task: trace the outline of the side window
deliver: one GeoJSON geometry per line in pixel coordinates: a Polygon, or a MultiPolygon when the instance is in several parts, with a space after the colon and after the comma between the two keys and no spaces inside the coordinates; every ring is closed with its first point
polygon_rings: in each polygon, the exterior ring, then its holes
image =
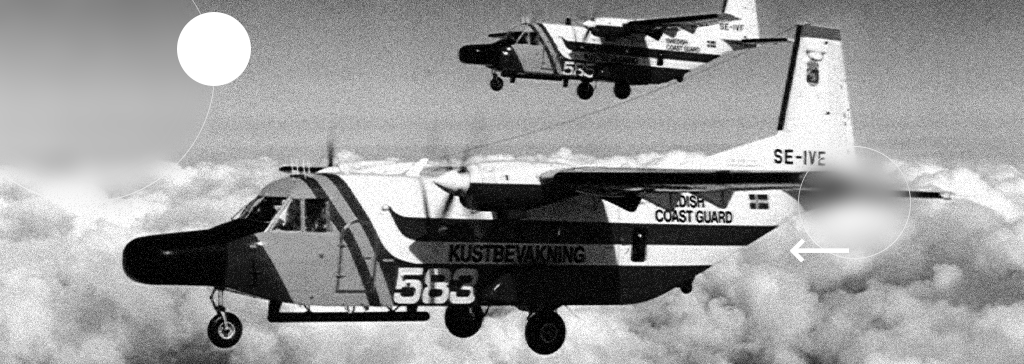
{"type": "Polygon", "coordinates": [[[531,45],[540,45],[539,33],[529,33],[529,40],[531,45]]]}
{"type": "Polygon", "coordinates": [[[278,216],[271,226],[271,230],[294,231],[300,230],[301,226],[301,215],[300,200],[290,200],[285,208],[286,210],[278,216]]]}
{"type": "Polygon", "coordinates": [[[333,221],[332,208],[330,201],[322,199],[310,199],[305,201],[305,231],[314,232],[325,232],[336,231],[333,221]]]}

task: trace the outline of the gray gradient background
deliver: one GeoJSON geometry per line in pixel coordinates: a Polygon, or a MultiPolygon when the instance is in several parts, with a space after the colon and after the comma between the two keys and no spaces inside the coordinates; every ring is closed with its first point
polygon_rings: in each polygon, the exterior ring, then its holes
{"type": "MultiPolygon", "coordinates": [[[[248,28],[253,41],[253,56],[248,70],[235,82],[221,89],[208,131],[201,140],[194,160],[264,155],[285,159],[313,158],[329,137],[337,138],[341,148],[376,157],[440,157],[469,145],[513,134],[582,114],[616,101],[608,85],[600,85],[595,98],[585,102],[557,83],[525,80],[495,94],[486,87],[487,70],[457,62],[456,49],[463,44],[489,42],[486,33],[505,30],[527,15],[537,20],[560,21],[567,16],[590,15],[596,7],[600,16],[651,17],[719,11],[719,1],[576,2],[572,1],[444,1],[340,3],[336,2],[248,1],[244,2],[199,2],[204,10],[231,13],[248,28]]],[[[857,141],[897,156],[1017,160],[1022,154],[1020,145],[1024,68],[1020,60],[1024,34],[1020,26],[1024,5],[1006,1],[762,1],[758,4],[763,36],[791,35],[791,25],[806,22],[843,29],[857,141]]],[[[514,154],[549,153],[562,146],[584,153],[607,155],[680,149],[710,152],[773,133],[789,49],[782,45],[754,51],[721,67],[623,107],[585,119],[581,123],[487,150],[514,154]]],[[[635,96],[654,88],[637,86],[635,96]]]]}
{"type": "MultiPolygon", "coordinates": [[[[558,22],[567,17],[604,16],[649,17],[718,12],[720,1],[459,1],[379,1],[350,3],[323,1],[199,1],[202,11],[220,11],[236,17],[249,31],[253,52],[249,67],[236,82],[218,88],[207,127],[185,164],[265,156],[283,160],[318,160],[328,139],[337,139],[340,148],[370,157],[437,158],[457,154],[462,148],[568,119],[618,101],[611,96],[610,85],[600,85],[596,98],[583,102],[557,83],[525,80],[496,93],[486,88],[487,70],[457,62],[458,46],[491,41],[484,34],[508,29],[525,17],[558,22]]],[[[857,141],[896,156],[1015,161],[1022,155],[1019,138],[1024,129],[1019,122],[1024,80],[1020,58],[1024,35],[1020,27],[1024,6],[1008,1],[761,1],[758,5],[763,36],[791,36],[791,25],[806,22],[843,29],[857,141]]],[[[177,160],[198,130],[208,102],[209,89],[187,83],[174,54],[177,33],[195,13],[191,2],[53,1],[4,4],[0,95],[0,119],[9,135],[31,135],[45,143],[23,143],[25,149],[92,143],[117,156],[127,150],[150,152],[166,160],[177,160]]],[[[547,154],[563,147],[598,156],[674,150],[712,152],[773,133],[789,48],[778,44],[753,51],[649,97],[639,97],[614,110],[583,118],[579,123],[488,149],[480,153],[547,154]]],[[[656,88],[636,87],[635,96],[656,88]]]]}
{"type": "MultiPolygon", "coordinates": [[[[1020,5],[992,1],[927,3],[761,2],[762,30],[769,36],[804,21],[843,28],[859,142],[887,151],[901,161],[914,189],[953,191],[959,199],[915,202],[911,226],[898,244],[878,257],[855,261],[816,253],[800,264],[787,252],[802,235],[791,220],[735,256],[699,275],[691,295],[674,291],[639,305],[560,308],[569,330],[564,348],[545,358],[532,353],[521,337],[526,313],[496,307],[474,339],[456,339],[444,329],[441,310],[431,309],[433,319],[427,323],[268,324],[265,300],[230,294],[227,305],[245,321],[245,336],[233,350],[217,350],[203,332],[212,313],[204,288],[145,285],[130,281],[119,268],[124,243],[143,235],[208,228],[228,219],[265,184],[282,176],[275,168],[284,162],[320,158],[324,142],[336,137],[341,147],[367,156],[344,158],[338,167],[354,173],[404,173],[418,155],[441,156],[475,140],[495,138],[579,115],[616,101],[606,84],[586,103],[555,83],[519,82],[496,94],[487,89],[485,70],[456,63],[455,48],[516,23],[523,14],[554,20],[573,13],[589,13],[593,3],[509,2],[333,5],[269,2],[199,2],[204,11],[223,11],[238,18],[253,36],[251,68],[234,83],[219,89],[207,130],[183,165],[157,164],[164,181],[127,198],[112,198],[94,185],[81,182],[49,200],[9,183],[20,170],[0,167],[0,362],[51,363],[364,363],[377,362],[860,363],[1022,363],[1024,351],[1024,178],[1019,166],[1020,5]]],[[[191,84],[174,58],[174,40],[195,11],[187,1],[144,4],[169,8],[119,7],[119,0],[80,1],[55,18],[47,6],[74,3],[60,0],[0,4],[0,137],[19,142],[22,131],[81,141],[73,152],[104,140],[112,152],[140,146],[116,143],[132,134],[163,155],[180,153],[198,130],[209,89],[191,84]],[[116,96],[133,97],[132,112],[109,116],[125,104],[116,96]],[[34,78],[40,81],[30,96],[17,93],[34,78]],[[67,130],[94,130],[95,140],[67,130]],[[11,11],[34,3],[36,13],[11,11]],[[137,120],[144,128],[116,129],[137,120]]],[[[756,51],[703,75],[580,124],[480,153],[512,152],[521,156],[508,164],[523,170],[549,164],[668,167],[729,145],[773,132],[789,48],[779,46],[756,51]],[[600,158],[558,150],[562,146],[609,158],[600,158]]],[[[681,1],[600,5],[627,16],[661,16],[717,10],[718,5],[681,1]]]]}

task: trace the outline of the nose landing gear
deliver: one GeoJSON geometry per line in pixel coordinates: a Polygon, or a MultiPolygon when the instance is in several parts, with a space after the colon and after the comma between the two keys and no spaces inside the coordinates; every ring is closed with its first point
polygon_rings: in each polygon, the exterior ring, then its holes
{"type": "Polygon", "coordinates": [[[561,347],[565,340],[566,332],[564,322],[560,316],[553,310],[543,310],[531,314],[528,318],[525,332],[525,336],[528,346],[534,351],[539,354],[546,355],[553,353],[561,347]]]}
{"type": "Polygon", "coordinates": [[[243,326],[239,318],[232,313],[227,312],[223,304],[223,291],[215,288],[210,296],[210,300],[216,312],[214,316],[210,321],[208,325],[208,336],[211,342],[216,346],[220,348],[229,348],[235,345],[241,338],[243,326]]]}

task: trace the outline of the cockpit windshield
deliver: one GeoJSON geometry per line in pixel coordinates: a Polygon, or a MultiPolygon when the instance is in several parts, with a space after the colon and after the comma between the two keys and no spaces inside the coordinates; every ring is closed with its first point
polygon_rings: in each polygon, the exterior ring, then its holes
{"type": "Polygon", "coordinates": [[[248,204],[235,216],[233,220],[243,219],[267,223],[271,221],[281,207],[286,198],[282,197],[269,197],[259,196],[248,204]]]}
{"type": "Polygon", "coordinates": [[[279,207],[286,210],[277,214],[269,225],[268,231],[294,231],[317,232],[328,232],[337,231],[337,229],[332,221],[335,217],[333,208],[329,200],[323,199],[290,199],[286,201],[287,207],[279,207]]]}
{"type": "Polygon", "coordinates": [[[526,32],[520,32],[518,38],[515,43],[519,44],[540,45],[540,40],[539,36],[536,32],[530,31],[526,32]]]}

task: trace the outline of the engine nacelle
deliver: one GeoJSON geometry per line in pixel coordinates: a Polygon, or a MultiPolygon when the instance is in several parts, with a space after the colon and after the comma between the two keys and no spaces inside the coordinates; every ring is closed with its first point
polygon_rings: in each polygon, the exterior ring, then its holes
{"type": "Polygon", "coordinates": [[[524,185],[490,184],[473,183],[466,192],[460,196],[461,203],[467,208],[479,211],[525,210],[542,206],[573,196],[575,194],[565,191],[558,191],[538,185],[524,185]]]}

